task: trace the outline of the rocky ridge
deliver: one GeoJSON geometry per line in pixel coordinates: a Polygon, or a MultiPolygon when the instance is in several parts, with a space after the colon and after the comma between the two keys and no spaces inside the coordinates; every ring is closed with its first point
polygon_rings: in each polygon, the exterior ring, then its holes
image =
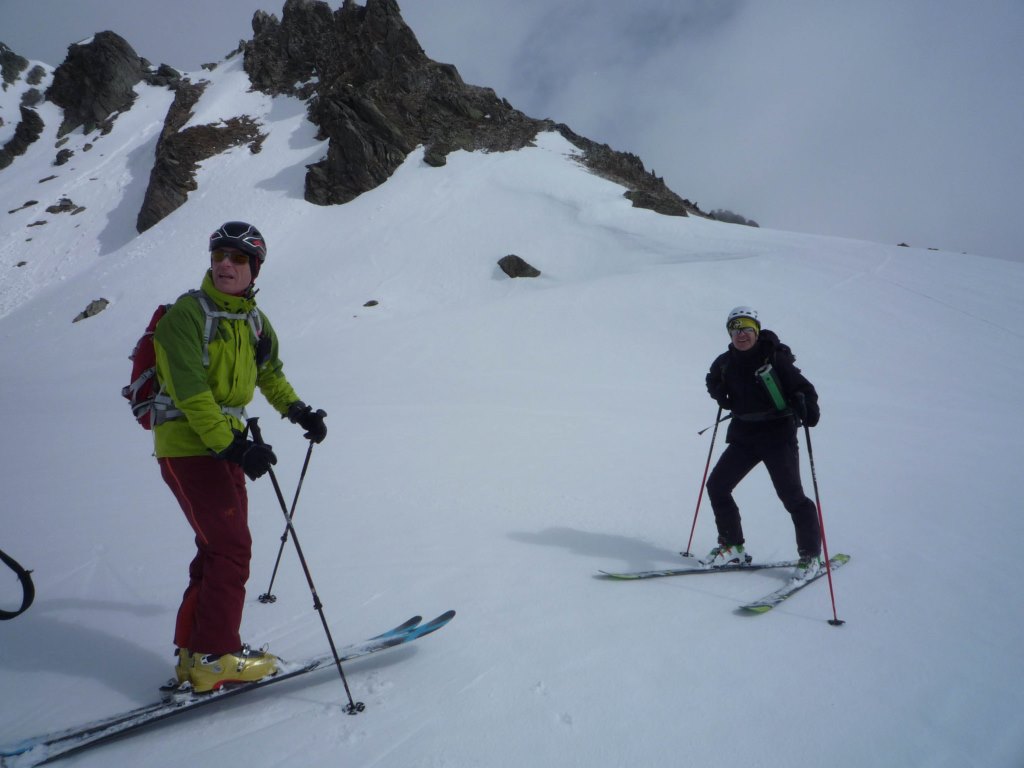
{"type": "MultiPolygon", "coordinates": [[[[396,0],[367,0],[363,6],[347,0],[335,12],[322,0],[286,0],[280,17],[259,10],[252,19],[253,39],[241,42],[232,56],[241,55],[253,89],[272,95],[288,95],[302,99],[320,140],[327,140],[327,155],[306,169],[304,196],[311,204],[343,204],[386,181],[413,150],[422,145],[427,164],[443,166],[450,151],[511,151],[531,145],[540,131],[556,130],[580,150],[579,159],[586,168],[627,188],[624,194],[637,206],[668,215],[704,215],[695,204],[676,195],[634,155],[617,151],[576,134],[567,125],[528,117],[490,89],[465,83],[454,66],[430,60],[403,19],[396,0]]],[[[241,144],[258,153],[267,129],[245,114],[213,125],[185,127],[206,84],[196,83],[164,64],[156,69],[115,32],[105,31],[86,41],[69,46],[66,60],[56,69],[44,96],[32,88],[24,94],[14,137],[0,151],[0,170],[8,165],[43,133],[43,121],[34,107],[43,97],[61,108],[63,116],[57,140],[76,130],[108,132],[119,114],[131,109],[135,99],[134,86],[141,82],[175,91],[164,123],[143,204],[137,218],[137,231],[145,231],[185,202],[196,186],[195,173],[200,161],[241,144]]],[[[29,63],[0,42],[0,69],[4,88],[21,76],[29,63]]],[[[69,160],[66,150],[54,164],[69,160]]]]}

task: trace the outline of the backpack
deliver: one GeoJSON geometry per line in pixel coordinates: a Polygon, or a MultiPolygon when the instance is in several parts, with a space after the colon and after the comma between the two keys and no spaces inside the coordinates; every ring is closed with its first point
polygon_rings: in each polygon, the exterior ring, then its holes
{"type": "Polygon", "coordinates": [[[153,415],[154,403],[158,388],[156,377],[156,363],[153,337],[158,323],[170,308],[170,304],[163,304],[156,309],[142,336],[138,340],[129,358],[133,363],[130,384],[122,388],[121,393],[129,402],[133,415],[143,429],[150,430],[153,426],[153,415]]]}
{"type": "MultiPolygon", "coordinates": [[[[129,358],[133,363],[130,383],[121,389],[121,395],[128,400],[135,419],[143,429],[149,430],[167,420],[177,418],[182,415],[169,396],[161,392],[156,377],[156,360],[153,339],[158,323],[173,305],[165,304],[158,306],[144,332],[137,342],[129,358]]],[[[257,365],[261,366],[269,355],[271,338],[263,335],[262,318],[258,310],[254,308],[250,313],[231,313],[218,310],[201,290],[193,290],[185,294],[196,299],[202,308],[206,318],[204,330],[202,359],[204,367],[209,367],[209,341],[214,335],[217,321],[221,318],[233,320],[246,319],[249,323],[253,336],[257,365]]],[[[221,410],[244,420],[244,409],[222,406],[221,410]]]]}

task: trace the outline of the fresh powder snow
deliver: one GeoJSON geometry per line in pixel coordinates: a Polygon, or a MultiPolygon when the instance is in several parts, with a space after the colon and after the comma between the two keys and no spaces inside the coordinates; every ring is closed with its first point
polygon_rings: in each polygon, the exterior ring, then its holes
{"type": "MultiPolygon", "coordinates": [[[[305,402],[328,411],[329,438],[314,450],[294,523],[336,641],[358,641],[417,614],[459,613],[447,628],[410,646],[347,666],[348,680],[366,712],[346,717],[341,682],[331,670],[221,704],[65,760],[66,766],[373,766],[382,768],[663,767],[719,764],[1013,768],[1024,765],[1024,616],[1017,565],[1022,537],[1024,263],[666,216],[632,208],[621,187],[587,172],[561,136],[543,133],[532,147],[513,153],[453,153],[444,168],[427,167],[418,149],[385,184],[342,206],[316,207],[303,201],[304,168],[327,152],[298,100],[247,93],[237,59],[192,76],[213,81],[194,112],[204,122],[249,113],[269,133],[259,155],[241,147],[204,162],[189,202],[141,236],[133,229],[170,93],[147,85],[108,135],[71,133],[72,160],[54,167],[58,111],[44,104],[45,136],[0,174],[0,383],[3,549],[33,571],[38,596],[30,611],[0,628],[0,745],[144,704],[173,670],[171,628],[194,548],[188,527],[120,393],[131,369],[127,356],[156,306],[198,285],[208,264],[206,237],[225,219],[251,220],[269,241],[258,300],[280,334],[286,373],[305,402]],[[717,407],[703,389],[707,366],[728,345],[725,316],[737,304],[751,304],[792,349],[821,396],[822,422],[811,434],[829,550],[853,557],[834,577],[838,628],[824,579],[764,616],[741,616],[737,607],[778,587],[786,574],[770,571],[618,583],[595,578],[598,571],[681,567],[698,497],[717,407]],[[495,262],[513,252],[543,271],[537,279],[508,279],[495,262]],[[94,318],[71,322],[91,301],[110,301],[94,318]],[[85,211],[45,214],[63,196],[85,211]]],[[[271,483],[265,478],[249,485],[253,559],[242,637],[291,660],[329,651],[292,544],[285,549],[272,606],[260,604],[285,526],[271,483]]],[[[793,527],[760,467],[737,490],[749,549],[759,561],[794,558],[793,527]]],[[[291,499],[307,445],[297,427],[279,419],[258,395],[251,409],[279,457],[275,473],[291,499]]],[[[705,497],[697,518],[693,551],[703,555],[714,543],[714,522],[705,497]]],[[[22,593],[14,575],[0,576],[0,606],[17,606],[22,593]]],[[[0,94],[3,115],[16,114],[21,82],[0,94]]],[[[813,495],[807,451],[801,434],[805,489],[813,495]]]]}

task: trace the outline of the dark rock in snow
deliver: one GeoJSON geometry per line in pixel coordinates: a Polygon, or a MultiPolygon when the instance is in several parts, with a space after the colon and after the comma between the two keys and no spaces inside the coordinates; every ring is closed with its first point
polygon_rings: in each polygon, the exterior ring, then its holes
{"type": "Polygon", "coordinates": [[[416,146],[423,146],[425,163],[442,167],[451,151],[508,151],[530,146],[540,130],[557,130],[582,151],[581,161],[590,170],[627,187],[635,205],[672,215],[700,214],[698,207],[669,190],[663,180],[646,171],[637,156],[617,152],[575,134],[567,126],[530,118],[497,96],[492,89],[465,84],[454,66],[429,60],[403,19],[396,0],[366,0],[365,7],[348,0],[335,12],[319,0],[286,0],[280,22],[275,15],[257,11],[253,19],[254,39],[244,46],[245,68],[255,88],[270,94],[289,94],[309,99],[309,117],[319,127],[319,138],[329,140],[327,156],[307,169],[305,199],[323,205],[346,202],[385,181],[416,146]]]}
{"type": "Polygon", "coordinates": [[[286,0],[281,19],[259,11],[253,18],[254,39],[245,46],[245,67],[255,88],[273,94],[286,93],[309,98],[309,117],[319,128],[319,138],[329,140],[327,156],[309,167],[305,187],[305,199],[321,205],[343,203],[384,182],[416,146],[424,146],[429,164],[443,166],[447,153],[457,150],[502,151],[527,147],[546,123],[526,117],[489,89],[465,84],[454,67],[429,59],[402,18],[396,0],[367,0],[365,7],[348,0],[336,12],[318,0],[286,0]]]}
{"type": "Polygon", "coordinates": [[[191,126],[182,130],[205,87],[201,84],[181,83],[177,89],[156,149],[156,159],[136,224],[137,232],[144,232],[185,202],[189,193],[197,188],[194,176],[200,162],[233,147],[246,144],[255,152],[264,138],[255,122],[246,116],[231,118],[217,125],[191,126]]]}
{"type": "Polygon", "coordinates": [[[15,82],[23,71],[28,67],[29,61],[13,51],[5,44],[0,41],[0,76],[5,87],[15,82]]]}
{"type": "Polygon", "coordinates": [[[97,315],[109,305],[109,301],[104,298],[100,298],[89,303],[86,308],[75,317],[72,321],[72,323],[97,315]]]}
{"type": "MultiPolygon", "coordinates": [[[[286,0],[280,17],[259,10],[252,18],[253,37],[236,48],[254,89],[272,95],[288,95],[303,99],[319,140],[328,142],[325,155],[306,167],[304,199],[319,206],[345,203],[385,182],[416,148],[422,148],[425,164],[440,168],[454,151],[510,151],[532,146],[540,131],[557,131],[579,150],[578,161],[590,171],[625,187],[624,195],[636,205],[669,215],[703,214],[695,204],[676,195],[635,156],[586,139],[562,124],[526,116],[489,88],[466,84],[455,67],[428,58],[394,0],[344,0],[335,11],[324,0],[286,0]]],[[[141,233],[181,206],[196,187],[195,173],[200,161],[242,144],[257,153],[266,137],[252,116],[239,115],[214,124],[185,128],[206,81],[194,83],[166,64],[154,70],[121,36],[107,30],[82,43],[69,46],[67,58],[55,71],[44,96],[64,110],[58,138],[78,129],[110,131],[118,114],[132,107],[138,83],[173,89],[175,96],[156,147],[156,156],[136,226],[141,233]]],[[[42,134],[42,118],[23,101],[22,120],[13,139],[0,152],[0,170],[42,134]]],[[[6,83],[29,64],[0,43],[0,63],[6,83]]],[[[40,83],[47,72],[38,66],[31,73],[40,83]]],[[[68,161],[70,152],[62,149],[56,164],[68,161]]]]}
{"type": "Polygon", "coordinates": [[[88,133],[116,113],[130,108],[136,97],[133,87],[142,80],[145,67],[143,61],[126,41],[114,32],[98,32],[90,41],[69,46],[66,60],[55,70],[53,80],[46,92],[46,98],[64,109],[64,119],[57,136],[63,136],[81,126],[88,133]]]}
{"type": "Polygon", "coordinates": [[[14,157],[24,154],[28,147],[41,136],[45,123],[36,111],[22,105],[20,109],[21,119],[15,129],[15,134],[0,150],[0,169],[7,168],[13,161],[14,157]]]}
{"type": "Polygon", "coordinates": [[[510,254],[502,258],[497,262],[499,266],[505,274],[512,278],[527,277],[533,278],[541,276],[541,271],[534,267],[519,256],[514,254],[510,254]]]}

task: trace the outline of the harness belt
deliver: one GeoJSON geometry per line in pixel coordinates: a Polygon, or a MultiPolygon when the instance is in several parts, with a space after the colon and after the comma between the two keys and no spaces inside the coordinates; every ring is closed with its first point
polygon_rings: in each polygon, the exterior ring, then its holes
{"type": "Polygon", "coordinates": [[[777,410],[757,412],[745,414],[733,413],[731,417],[735,420],[750,422],[761,422],[775,420],[785,418],[792,416],[792,409],[788,409],[781,411],[777,410]]]}
{"type": "MultiPolygon", "coordinates": [[[[168,421],[183,418],[185,414],[174,405],[172,398],[168,395],[162,392],[154,396],[152,405],[153,427],[168,421]]],[[[245,406],[228,406],[222,405],[219,410],[226,415],[233,416],[244,423],[248,418],[245,406]]]]}

